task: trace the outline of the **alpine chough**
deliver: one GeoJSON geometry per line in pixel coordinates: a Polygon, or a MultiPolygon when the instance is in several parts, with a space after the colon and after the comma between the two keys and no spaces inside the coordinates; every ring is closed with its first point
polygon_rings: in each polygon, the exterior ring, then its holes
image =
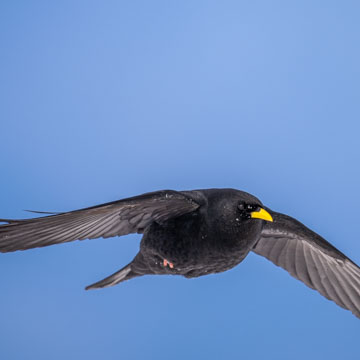
{"type": "Polygon", "coordinates": [[[113,237],[134,233],[143,233],[139,251],[132,262],[108,277],[87,287],[91,289],[108,287],[139,276],[150,274],[165,274],[182,275],[189,278],[226,271],[237,265],[252,251],[266,258],[340,306],[351,311],[354,315],[360,318],[360,267],[320,236],[289,216],[270,210],[251,194],[233,189],[206,189],[204,190],[182,191],[165,190],[153,192],[109,203],[74,211],[52,214],[47,216],[22,220],[0,219],[4,224],[0,225],[0,252],[10,252],[78,240],[113,237]]]}

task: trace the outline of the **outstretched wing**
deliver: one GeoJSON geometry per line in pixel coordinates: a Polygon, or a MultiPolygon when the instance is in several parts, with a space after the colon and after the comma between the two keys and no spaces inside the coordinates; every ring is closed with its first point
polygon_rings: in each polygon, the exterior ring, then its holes
{"type": "Polygon", "coordinates": [[[117,201],[79,210],[43,217],[21,220],[0,219],[0,222],[6,222],[7,224],[0,225],[0,252],[8,252],[46,246],[61,243],[77,240],[92,239],[101,237],[105,238],[133,233],[141,233],[153,221],[160,222],[195,210],[200,205],[182,193],[170,190],[164,190],[117,201]]]}
{"type": "Polygon", "coordinates": [[[360,318],[360,268],[342,253],[329,243],[317,234],[306,227],[298,221],[288,216],[268,210],[274,218],[274,223],[267,222],[264,227],[260,239],[253,249],[254,252],[265,257],[276,265],[281,267],[287,271],[293,276],[303,282],[340,306],[351,311],[355,315],[360,318]]]}

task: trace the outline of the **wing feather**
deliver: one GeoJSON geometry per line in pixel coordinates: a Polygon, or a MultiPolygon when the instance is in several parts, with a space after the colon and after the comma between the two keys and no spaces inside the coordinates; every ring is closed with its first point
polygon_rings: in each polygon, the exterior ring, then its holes
{"type": "Polygon", "coordinates": [[[311,280],[308,272],[306,259],[304,253],[304,249],[299,242],[295,242],[295,262],[294,260],[297,275],[299,279],[303,282],[308,286],[312,288],[314,288],[313,284],[311,280]],[[305,259],[302,262],[301,259],[305,259]]]}
{"type": "Polygon", "coordinates": [[[154,221],[161,222],[196,210],[200,206],[191,197],[183,193],[170,190],[163,190],[92,207],[43,217],[22,220],[0,219],[0,222],[6,222],[7,224],[0,225],[0,252],[7,252],[27,249],[72,241],[125,235],[131,233],[142,233],[146,227],[154,221]]]}
{"type": "Polygon", "coordinates": [[[312,231],[296,220],[285,215],[273,212],[269,210],[274,219],[274,223],[266,223],[262,232],[260,239],[252,250],[259,255],[264,256],[275,264],[283,268],[296,278],[303,282],[340,306],[351,311],[355,315],[360,318],[360,268],[346,256],[317,234],[312,231]]]}

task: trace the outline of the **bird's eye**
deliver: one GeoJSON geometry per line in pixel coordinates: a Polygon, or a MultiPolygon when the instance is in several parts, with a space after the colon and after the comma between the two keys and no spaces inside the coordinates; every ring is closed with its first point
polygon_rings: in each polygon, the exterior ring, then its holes
{"type": "Polygon", "coordinates": [[[259,209],[259,206],[257,205],[248,204],[246,209],[249,211],[255,211],[259,209]]]}
{"type": "Polygon", "coordinates": [[[248,219],[251,217],[251,213],[259,209],[259,206],[257,205],[252,204],[248,204],[244,202],[242,202],[237,205],[237,206],[240,212],[240,215],[242,219],[248,219]]]}
{"type": "Polygon", "coordinates": [[[243,210],[244,210],[248,213],[259,210],[260,207],[258,205],[250,204],[245,204],[245,206],[243,210]]]}

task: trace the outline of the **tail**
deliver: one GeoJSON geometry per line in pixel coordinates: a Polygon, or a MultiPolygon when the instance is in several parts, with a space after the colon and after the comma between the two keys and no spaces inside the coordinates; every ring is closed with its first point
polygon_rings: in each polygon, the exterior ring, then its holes
{"type": "Polygon", "coordinates": [[[103,288],[113,286],[119,284],[119,283],[130,279],[141,275],[132,272],[131,265],[133,263],[130,263],[124,267],[120,270],[102,280],[99,281],[86,287],[85,290],[95,289],[99,288],[103,288]]]}

